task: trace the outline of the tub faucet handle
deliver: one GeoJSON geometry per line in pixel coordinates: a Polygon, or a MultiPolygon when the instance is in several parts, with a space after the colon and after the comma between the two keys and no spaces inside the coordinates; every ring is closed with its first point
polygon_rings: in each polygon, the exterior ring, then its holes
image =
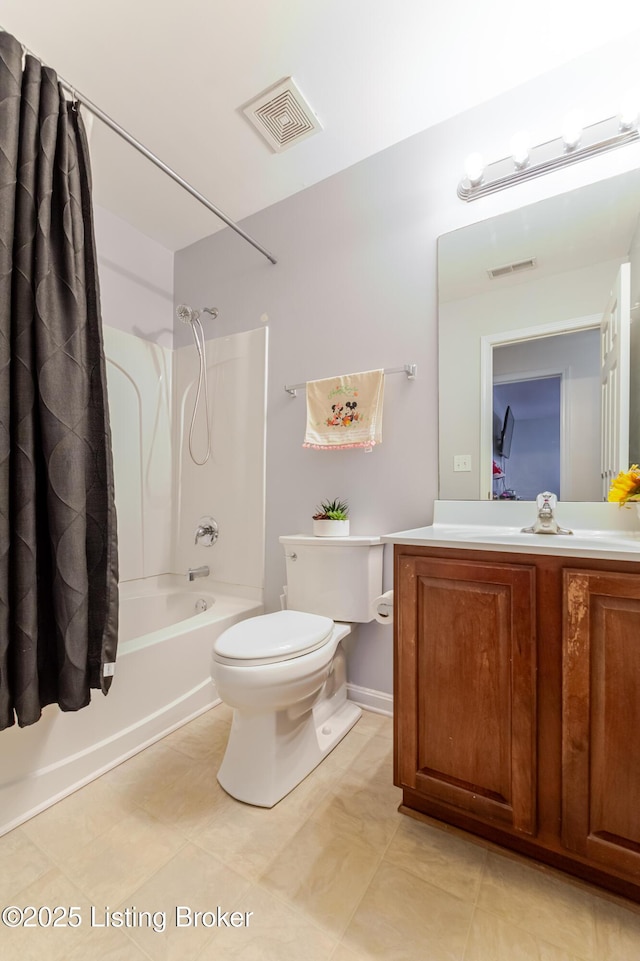
{"type": "Polygon", "coordinates": [[[217,541],[219,534],[218,523],[211,517],[200,518],[195,533],[195,545],[200,544],[203,546],[211,546],[217,541]]]}

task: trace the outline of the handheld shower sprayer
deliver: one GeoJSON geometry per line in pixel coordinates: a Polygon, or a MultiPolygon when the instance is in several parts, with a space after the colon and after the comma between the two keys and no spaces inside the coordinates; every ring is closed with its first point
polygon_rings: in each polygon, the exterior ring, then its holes
{"type": "Polygon", "coordinates": [[[210,421],[208,387],[206,363],[206,349],[204,332],[200,318],[201,310],[214,318],[218,317],[218,309],[214,307],[205,307],[198,310],[184,304],[179,304],[176,309],[176,315],[183,323],[191,325],[194,341],[200,361],[198,382],[188,439],[189,453],[194,463],[199,466],[203,466],[209,459],[211,452],[211,426],[210,421]],[[193,435],[200,398],[203,383],[204,383],[207,447],[205,456],[203,460],[198,460],[193,452],[193,435]]]}
{"type": "MultiPolygon", "coordinates": [[[[199,320],[201,311],[184,304],[179,304],[176,309],[176,315],[184,324],[192,324],[199,320]]],[[[214,307],[203,307],[202,311],[209,314],[215,319],[218,315],[218,309],[214,307]]]]}

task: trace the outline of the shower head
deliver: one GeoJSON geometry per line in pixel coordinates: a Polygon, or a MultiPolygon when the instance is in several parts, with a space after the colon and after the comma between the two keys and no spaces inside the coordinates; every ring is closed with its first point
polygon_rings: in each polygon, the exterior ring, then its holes
{"type": "Polygon", "coordinates": [[[179,304],[176,310],[176,315],[183,323],[187,324],[192,323],[199,318],[199,312],[184,304],[179,304]]]}
{"type": "MultiPolygon", "coordinates": [[[[184,324],[192,324],[200,318],[200,310],[192,308],[184,304],[180,304],[176,309],[176,315],[184,324]]],[[[218,309],[206,307],[201,309],[215,318],[218,316],[218,309]]]]}

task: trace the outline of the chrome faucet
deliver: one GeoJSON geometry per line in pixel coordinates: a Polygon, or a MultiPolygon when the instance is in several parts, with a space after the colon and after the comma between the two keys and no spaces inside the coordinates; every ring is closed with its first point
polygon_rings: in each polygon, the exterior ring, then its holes
{"type": "Polygon", "coordinates": [[[202,546],[212,546],[218,538],[219,534],[218,523],[212,518],[202,518],[195,532],[195,544],[199,544],[202,540],[202,546]]]}
{"type": "Polygon", "coordinates": [[[531,527],[522,528],[521,533],[548,534],[573,534],[571,530],[565,529],[560,527],[554,516],[554,510],[557,504],[557,496],[549,491],[540,493],[537,497],[536,502],[538,509],[537,519],[531,527]]]}
{"type": "Polygon", "coordinates": [[[188,569],[187,574],[188,580],[192,581],[198,578],[209,576],[210,570],[208,566],[204,565],[203,566],[188,569]]]}

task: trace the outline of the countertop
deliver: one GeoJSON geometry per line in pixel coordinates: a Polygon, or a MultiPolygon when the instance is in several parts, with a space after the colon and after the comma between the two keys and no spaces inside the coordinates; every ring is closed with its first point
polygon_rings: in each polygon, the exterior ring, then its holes
{"type": "Polygon", "coordinates": [[[436,501],[434,507],[434,521],[432,525],[391,533],[382,537],[384,543],[517,553],[555,555],[640,562],[640,517],[635,509],[620,508],[617,504],[595,503],[559,502],[553,514],[561,526],[572,530],[573,534],[539,534],[523,533],[521,529],[534,523],[538,512],[535,502],[508,502],[436,501]]]}

